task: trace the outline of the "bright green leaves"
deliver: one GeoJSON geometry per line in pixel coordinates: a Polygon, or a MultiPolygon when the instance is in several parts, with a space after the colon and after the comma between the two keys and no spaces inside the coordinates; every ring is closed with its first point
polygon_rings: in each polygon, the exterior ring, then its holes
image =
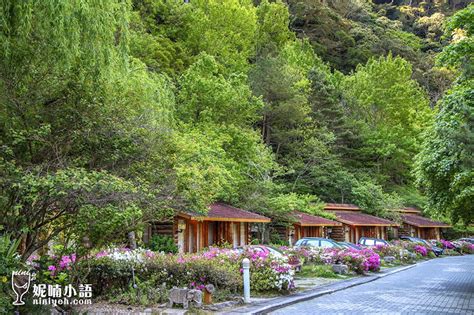
{"type": "Polygon", "coordinates": [[[472,57],[474,44],[473,39],[474,25],[473,21],[474,5],[471,5],[455,14],[448,22],[446,32],[454,37],[452,43],[446,47],[440,55],[439,61],[445,65],[459,68],[459,76],[454,86],[440,102],[440,110],[435,119],[434,125],[425,133],[422,149],[417,156],[416,173],[419,186],[424,190],[428,198],[428,209],[439,216],[450,216],[454,223],[459,221],[466,225],[472,224],[474,220],[474,209],[472,203],[474,196],[474,98],[473,62],[472,57]]]}
{"type": "Polygon", "coordinates": [[[210,203],[216,200],[238,200],[241,190],[248,185],[256,184],[263,179],[274,166],[271,154],[260,142],[258,135],[250,129],[243,129],[230,125],[202,125],[198,128],[182,125],[183,129],[188,130],[177,135],[177,149],[174,168],[176,172],[178,189],[181,194],[190,204],[193,210],[200,211],[205,211],[210,203]]]}
{"type": "Polygon", "coordinates": [[[346,97],[355,100],[352,109],[356,119],[363,122],[364,129],[363,133],[366,141],[365,155],[373,155],[390,179],[400,183],[404,182],[409,174],[412,157],[417,151],[421,131],[430,123],[431,111],[428,105],[428,99],[416,82],[411,79],[411,67],[409,63],[400,57],[393,58],[390,54],[387,58],[373,59],[364,66],[359,66],[354,74],[346,78],[343,85],[346,97]]]}
{"type": "Polygon", "coordinates": [[[289,30],[290,16],[287,7],[280,1],[272,2],[268,2],[268,0],[264,0],[258,6],[257,11],[258,25],[256,35],[257,54],[261,54],[267,52],[281,50],[287,42],[295,38],[295,34],[289,30]]]}
{"type": "MultiPolygon", "coordinates": [[[[171,132],[175,107],[173,86],[165,75],[149,72],[142,62],[127,56],[129,5],[128,1],[110,2],[51,1],[0,4],[2,12],[0,37],[3,45],[0,60],[0,153],[2,177],[0,196],[3,229],[27,240],[24,257],[67,230],[69,240],[80,246],[84,235],[96,244],[112,241],[125,229],[133,229],[151,212],[156,213],[156,205],[163,205],[165,191],[171,195],[173,183],[166,179],[170,172],[170,157],[159,153],[171,151],[169,142],[164,141],[171,132]]],[[[160,214],[169,213],[164,206],[160,214]]]]}
{"type": "Polygon", "coordinates": [[[219,66],[214,58],[206,54],[202,54],[199,58],[183,75],[180,80],[180,91],[178,97],[178,115],[182,121],[196,124],[203,123],[232,124],[238,126],[248,126],[257,119],[257,112],[263,105],[260,100],[253,96],[247,84],[247,79],[245,75],[241,74],[233,74],[226,78],[219,71],[219,66]]]}
{"type": "Polygon", "coordinates": [[[248,68],[248,59],[254,54],[255,48],[255,35],[257,27],[257,21],[256,10],[251,0],[195,0],[188,4],[191,8],[191,16],[189,24],[186,30],[186,45],[194,55],[198,55],[203,52],[215,57],[222,67],[223,72],[229,73],[238,72],[245,72],[248,68]]]}
{"type": "Polygon", "coordinates": [[[273,197],[268,200],[268,206],[270,214],[284,221],[288,221],[289,217],[289,213],[292,211],[299,211],[330,218],[335,218],[334,216],[326,212],[323,212],[324,203],[320,199],[313,195],[303,194],[290,193],[288,194],[279,194],[273,197]]]}
{"type": "Polygon", "coordinates": [[[446,28],[446,34],[452,37],[451,44],[444,48],[439,57],[439,61],[442,65],[451,66],[460,69],[463,77],[473,78],[474,70],[474,62],[473,58],[474,52],[474,4],[470,4],[468,7],[456,13],[448,22],[446,28]]]}
{"type": "Polygon", "coordinates": [[[435,125],[426,133],[422,149],[417,158],[416,174],[420,185],[425,191],[429,199],[428,205],[430,210],[437,213],[451,216],[454,222],[462,220],[465,225],[472,223],[474,219],[474,210],[472,203],[474,196],[473,186],[474,182],[474,100],[474,91],[472,86],[458,86],[442,100],[440,113],[436,116],[435,125]]]}
{"type": "Polygon", "coordinates": [[[106,239],[110,241],[115,237],[120,237],[124,226],[133,227],[141,217],[142,213],[139,207],[144,201],[139,187],[130,182],[105,172],[98,172],[75,168],[68,168],[55,171],[49,171],[37,169],[29,171],[18,168],[4,175],[1,185],[2,196],[8,197],[2,200],[2,207],[0,224],[13,233],[16,238],[20,238],[24,232],[32,236],[26,239],[24,259],[39,246],[45,245],[49,240],[64,231],[70,238],[80,241],[76,245],[80,247],[82,238],[86,236],[95,244],[106,239]],[[108,229],[102,230],[105,224],[108,229]]]}

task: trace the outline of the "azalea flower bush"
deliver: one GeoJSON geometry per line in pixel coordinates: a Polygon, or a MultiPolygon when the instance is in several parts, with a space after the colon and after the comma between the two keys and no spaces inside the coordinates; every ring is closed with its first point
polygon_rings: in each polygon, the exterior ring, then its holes
{"type": "Polygon", "coordinates": [[[407,263],[415,263],[419,259],[423,257],[434,258],[434,255],[431,250],[424,245],[412,242],[400,240],[395,240],[391,242],[391,245],[399,250],[399,254],[395,256],[400,262],[407,263]],[[426,255],[422,254],[426,251],[426,255]],[[421,249],[422,246],[425,250],[421,249]]]}
{"type": "Polygon", "coordinates": [[[461,253],[468,254],[474,254],[474,244],[467,242],[460,241],[458,243],[461,253]]]}
{"type": "Polygon", "coordinates": [[[33,255],[29,257],[26,263],[31,268],[36,272],[37,278],[40,283],[44,283],[57,284],[65,285],[70,283],[71,276],[71,272],[74,267],[77,260],[77,257],[75,253],[73,253],[66,255],[60,255],[52,254],[40,256],[36,255],[33,255]]]}
{"type": "Polygon", "coordinates": [[[295,247],[281,246],[280,249],[284,254],[286,256],[290,259],[298,260],[301,264],[308,263],[324,263],[323,259],[324,257],[324,249],[317,247],[295,247]]]}
{"type": "MultiPolygon", "coordinates": [[[[254,292],[279,291],[286,291],[291,290],[295,287],[293,277],[295,272],[286,257],[279,258],[267,253],[250,248],[242,251],[224,248],[211,247],[205,252],[189,254],[170,254],[158,253],[143,249],[132,250],[126,249],[109,249],[98,252],[80,262],[80,267],[85,278],[97,288],[96,292],[97,296],[107,296],[107,299],[123,296],[124,292],[130,291],[146,282],[149,288],[165,287],[169,289],[173,287],[184,287],[202,289],[211,284],[215,287],[217,292],[225,291],[230,294],[240,295],[242,290],[242,259],[249,258],[251,265],[251,287],[254,292]]],[[[116,302],[126,302],[120,299],[116,302]]],[[[145,291],[138,294],[145,294],[145,291]]]]}
{"type": "Polygon", "coordinates": [[[454,249],[455,247],[453,243],[447,240],[442,239],[441,241],[440,239],[441,246],[439,246],[445,249],[454,249]]]}
{"type": "Polygon", "coordinates": [[[428,249],[425,247],[421,245],[415,245],[413,248],[415,252],[421,255],[422,256],[426,257],[428,254],[428,249]]]}
{"type": "Polygon", "coordinates": [[[325,253],[327,257],[325,262],[333,264],[342,263],[348,265],[351,270],[359,274],[362,274],[368,271],[379,271],[381,265],[380,256],[372,250],[367,248],[360,250],[349,248],[351,249],[326,249],[325,253]]]}
{"type": "Polygon", "coordinates": [[[296,247],[292,248],[284,247],[279,248],[287,255],[290,256],[295,255],[307,263],[320,264],[329,264],[342,263],[347,264],[352,271],[361,274],[368,271],[379,271],[381,263],[379,254],[370,249],[361,249],[363,250],[351,249],[322,248],[314,247],[296,247]]]}

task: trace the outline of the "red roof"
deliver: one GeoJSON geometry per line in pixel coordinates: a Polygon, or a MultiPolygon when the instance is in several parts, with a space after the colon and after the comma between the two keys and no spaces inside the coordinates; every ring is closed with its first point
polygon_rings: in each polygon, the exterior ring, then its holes
{"type": "Polygon", "coordinates": [[[241,209],[222,203],[217,202],[210,205],[207,215],[203,215],[194,213],[186,212],[182,212],[181,215],[188,218],[188,219],[204,221],[227,221],[250,222],[256,222],[267,223],[271,221],[270,219],[264,216],[248,211],[241,209]]]}
{"type": "Polygon", "coordinates": [[[402,215],[401,217],[403,222],[417,227],[450,227],[450,225],[442,222],[436,221],[417,215],[402,215]]]}
{"type": "Polygon", "coordinates": [[[395,210],[402,213],[414,213],[418,214],[421,213],[421,210],[418,209],[413,207],[405,207],[403,208],[395,210]]]}
{"type": "Polygon", "coordinates": [[[292,215],[295,220],[297,220],[296,224],[303,226],[334,226],[341,225],[341,223],[331,220],[318,216],[312,215],[305,213],[297,211],[294,211],[292,215]]]}
{"type": "Polygon", "coordinates": [[[325,207],[323,208],[326,210],[362,210],[356,205],[352,204],[348,204],[330,203],[326,203],[325,207]]]}
{"type": "Polygon", "coordinates": [[[356,226],[398,226],[398,224],[389,220],[366,214],[358,212],[352,212],[339,211],[335,212],[338,221],[349,225],[356,226]]]}

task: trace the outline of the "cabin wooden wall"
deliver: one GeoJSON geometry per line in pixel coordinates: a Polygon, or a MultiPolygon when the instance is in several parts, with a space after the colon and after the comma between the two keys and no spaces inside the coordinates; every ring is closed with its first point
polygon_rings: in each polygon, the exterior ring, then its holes
{"type": "Polygon", "coordinates": [[[413,227],[412,226],[405,223],[399,227],[398,232],[399,236],[413,236],[415,235],[412,235],[412,231],[413,227]]]}
{"type": "Polygon", "coordinates": [[[346,225],[345,228],[348,229],[348,233],[346,233],[346,241],[357,244],[360,238],[363,237],[377,238],[384,239],[388,239],[388,232],[386,226],[350,226],[346,225]]]}
{"type": "Polygon", "coordinates": [[[186,227],[183,232],[184,238],[183,252],[196,252],[213,245],[221,246],[222,245],[229,245],[233,247],[237,247],[249,244],[249,223],[245,222],[206,221],[184,220],[186,227]]]}
{"type": "Polygon", "coordinates": [[[345,226],[344,225],[342,226],[336,226],[332,227],[332,231],[329,236],[332,239],[336,241],[345,241],[345,235],[344,230],[345,226]]]}

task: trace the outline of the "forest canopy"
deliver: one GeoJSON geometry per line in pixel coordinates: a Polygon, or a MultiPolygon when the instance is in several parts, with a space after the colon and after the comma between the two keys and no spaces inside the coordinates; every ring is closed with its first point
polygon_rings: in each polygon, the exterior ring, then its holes
{"type": "Polygon", "coordinates": [[[389,210],[404,206],[423,208],[434,217],[467,225],[473,223],[473,57],[473,6],[464,1],[430,1],[311,1],[192,0],[74,1],[47,0],[43,1],[3,2],[0,6],[0,230],[26,239],[25,257],[61,233],[70,238],[99,245],[122,235],[116,231],[133,231],[149,221],[169,217],[177,210],[207,211],[208,204],[219,200],[279,219],[293,209],[321,215],[321,202],[356,203],[367,212],[387,217],[389,210]]]}

